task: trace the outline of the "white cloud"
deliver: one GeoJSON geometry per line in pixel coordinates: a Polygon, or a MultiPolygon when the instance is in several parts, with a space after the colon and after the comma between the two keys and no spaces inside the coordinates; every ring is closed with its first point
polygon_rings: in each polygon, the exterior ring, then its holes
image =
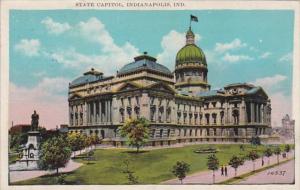
{"type": "Polygon", "coordinates": [[[58,35],[63,33],[71,29],[71,26],[67,23],[63,23],[55,22],[52,18],[48,17],[44,19],[40,22],[43,24],[44,24],[49,33],[52,34],[58,35]]]}
{"type": "Polygon", "coordinates": [[[38,56],[41,44],[39,40],[37,39],[23,39],[19,41],[19,43],[14,46],[14,47],[16,51],[21,53],[25,55],[30,57],[34,56],[38,56]]]}
{"type": "Polygon", "coordinates": [[[276,74],[276,75],[268,77],[260,78],[259,78],[252,82],[251,83],[255,84],[255,85],[263,87],[265,89],[269,90],[277,85],[281,82],[287,79],[287,76],[282,75],[278,74],[276,74]]]}
{"type": "MultiPolygon", "coordinates": [[[[180,33],[174,30],[171,30],[169,33],[162,37],[161,46],[163,50],[162,51],[162,52],[157,55],[157,59],[159,63],[164,65],[168,67],[169,69],[173,70],[174,68],[176,55],[179,50],[184,46],[186,42],[185,33],[180,33]]],[[[201,38],[202,37],[198,34],[195,34],[195,41],[198,42],[201,38]]]]}
{"type": "Polygon", "coordinates": [[[270,52],[266,52],[262,54],[259,56],[259,58],[264,59],[268,58],[272,53],[270,52]]]}
{"type": "Polygon", "coordinates": [[[293,57],[292,56],[292,52],[290,52],[282,56],[279,60],[281,62],[287,62],[292,61],[293,57]]]}
{"type": "Polygon", "coordinates": [[[34,109],[38,112],[40,116],[40,125],[44,126],[48,128],[53,128],[57,125],[68,123],[68,109],[67,92],[69,79],[58,77],[60,78],[43,78],[35,87],[31,88],[20,86],[10,82],[10,120],[15,122],[13,124],[29,124],[31,119],[30,118],[34,109]]]}
{"type": "Polygon", "coordinates": [[[223,53],[229,50],[238,49],[244,47],[248,46],[247,45],[246,43],[241,42],[241,40],[237,38],[232,41],[233,42],[227,43],[216,43],[215,47],[215,51],[219,53],[223,53]]]}
{"type": "Polygon", "coordinates": [[[253,58],[247,55],[233,55],[229,53],[226,53],[225,56],[222,57],[222,60],[225,61],[232,63],[238,62],[240,61],[253,60],[253,58]]]}
{"type": "Polygon", "coordinates": [[[139,55],[138,49],[128,42],[121,46],[115,44],[113,38],[106,29],[104,24],[101,21],[94,17],[92,17],[85,22],[83,21],[78,24],[75,29],[77,34],[83,38],[92,42],[94,42],[100,45],[100,50],[99,54],[88,55],[78,52],[74,49],[71,48],[69,49],[53,53],[49,55],[53,60],[64,65],[65,67],[77,69],[81,71],[88,70],[92,67],[99,70],[100,69],[106,73],[110,74],[114,74],[116,68],[120,68],[124,65],[132,61],[135,56],[139,55]]]}
{"type": "Polygon", "coordinates": [[[259,43],[262,43],[264,41],[261,39],[259,39],[259,43]]]}

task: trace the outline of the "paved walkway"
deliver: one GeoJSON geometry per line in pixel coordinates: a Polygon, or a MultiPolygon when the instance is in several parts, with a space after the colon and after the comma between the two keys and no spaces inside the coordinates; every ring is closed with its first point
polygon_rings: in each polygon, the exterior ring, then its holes
{"type": "Polygon", "coordinates": [[[238,184],[290,184],[294,183],[295,177],[295,160],[292,160],[280,165],[273,168],[268,169],[264,171],[258,173],[252,176],[251,176],[244,180],[239,182],[238,184]]]}
{"type": "MultiPolygon", "coordinates": [[[[38,177],[49,174],[52,174],[56,172],[56,171],[35,170],[34,170],[32,171],[10,171],[10,181],[11,183],[21,181],[30,179],[38,177]]],[[[83,164],[81,163],[75,162],[72,160],[70,160],[66,166],[65,168],[60,168],[59,170],[60,174],[62,171],[63,173],[68,172],[75,170],[81,166],[83,164]]]]}
{"type": "MultiPolygon", "coordinates": [[[[183,180],[183,184],[213,184],[212,171],[201,171],[203,172],[198,172],[188,176],[183,180]]],[[[227,166],[228,172],[228,176],[221,176],[221,172],[220,169],[217,171],[215,171],[215,183],[218,183],[229,179],[234,177],[234,172],[235,174],[234,168],[227,166]]],[[[251,172],[253,169],[253,162],[251,161],[245,161],[244,165],[239,167],[237,171],[237,176],[251,172]]],[[[264,161],[265,163],[263,167],[261,164],[261,158],[256,160],[255,165],[255,169],[259,169],[268,166],[268,158],[264,156],[264,161]]],[[[161,184],[180,184],[180,181],[177,179],[173,179],[164,182],[161,184]]],[[[278,156],[274,155],[270,158],[270,165],[277,163],[277,157],[278,156]]],[[[287,159],[283,159],[281,155],[279,156],[279,160],[280,162],[285,160],[287,159]]],[[[294,154],[295,153],[291,152],[290,151],[289,155],[290,159],[294,154]]]]}

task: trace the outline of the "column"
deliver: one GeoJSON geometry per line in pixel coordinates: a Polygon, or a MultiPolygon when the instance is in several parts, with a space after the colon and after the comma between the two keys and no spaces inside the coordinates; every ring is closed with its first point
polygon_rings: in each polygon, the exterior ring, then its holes
{"type": "Polygon", "coordinates": [[[99,123],[102,123],[102,103],[100,99],[99,102],[99,123]]]}
{"type": "Polygon", "coordinates": [[[86,102],[86,122],[88,126],[89,122],[90,116],[89,117],[90,111],[90,106],[88,102],[86,102]]]}
{"type": "Polygon", "coordinates": [[[76,121],[75,114],[76,110],[74,105],[72,106],[73,120],[73,125],[76,126],[76,121]]]}
{"type": "Polygon", "coordinates": [[[261,122],[263,125],[264,121],[264,104],[261,104],[261,111],[260,109],[261,113],[261,122]]]}
{"type": "Polygon", "coordinates": [[[93,104],[93,111],[94,109],[93,113],[94,117],[93,115],[93,122],[95,125],[97,120],[96,111],[96,101],[94,101],[93,104]]]}
{"type": "Polygon", "coordinates": [[[256,104],[256,122],[259,123],[259,104],[256,104]]]}
{"type": "Polygon", "coordinates": [[[69,122],[71,127],[73,125],[71,116],[72,112],[72,108],[69,104],[69,122]]]}
{"type": "Polygon", "coordinates": [[[108,122],[108,103],[106,99],[105,104],[105,122],[108,122]]]}
{"type": "Polygon", "coordinates": [[[254,104],[252,101],[250,104],[250,108],[251,112],[250,110],[251,114],[251,123],[255,122],[254,121],[254,104]]]}
{"type": "Polygon", "coordinates": [[[109,99],[108,104],[108,122],[111,122],[111,102],[109,99]]]}

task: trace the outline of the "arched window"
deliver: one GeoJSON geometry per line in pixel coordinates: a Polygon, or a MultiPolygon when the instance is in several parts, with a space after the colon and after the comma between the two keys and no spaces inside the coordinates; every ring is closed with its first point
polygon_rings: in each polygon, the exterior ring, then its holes
{"type": "Polygon", "coordinates": [[[167,134],[168,137],[170,137],[170,129],[168,129],[167,134]]]}

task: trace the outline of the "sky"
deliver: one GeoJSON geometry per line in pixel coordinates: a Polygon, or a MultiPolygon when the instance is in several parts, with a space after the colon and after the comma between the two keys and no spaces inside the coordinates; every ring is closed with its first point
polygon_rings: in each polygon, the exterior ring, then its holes
{"type": "Polygon", "coordinates": [[[262,86],[270,97],[272,105],[272,126],[277,126],[281,124],[281,119],[286,113],[291,114],[291,101],[293,54],[293,34],[294,12],[290,10],[199,10],[177,11],[147,11],[87,10],[11,10],[10,15],[10,37],[9,41],[10,63],[10,119],[15,124],[22,124],[29,123],[34,109],[40,114],[40,125],[50,128],[54,128],[58,125],[68,123],[68,84],[92,67],[103,72],[107,76],[116,74],[117,70],[127,63],[132,62],[134,57],[145,51],[150,55],[156,57],[159,63],[165,65],[172,71],[174,70],[176,53],[185,43],[185,34],[189,25],[190,14],[197,15],[199,22],[192,22],[192,29],[196,36],[196,43],[205,53],[208,65],[208,80],[214,90],[231,83],[246,82],[262,86]]]}

